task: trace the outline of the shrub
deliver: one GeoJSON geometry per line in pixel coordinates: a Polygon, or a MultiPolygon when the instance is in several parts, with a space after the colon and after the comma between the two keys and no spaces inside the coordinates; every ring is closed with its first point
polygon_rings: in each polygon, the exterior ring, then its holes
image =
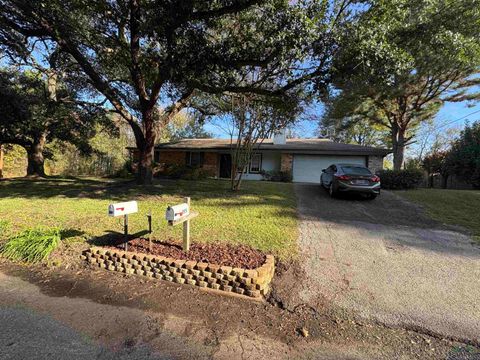
{"type": "Polygon", "coordinates": [[[452,147],[447,158],[447,165],[450,171],[464,179],[468,183],[472,184],[474,188],[480,189],[480,120],[470,126],[466,126],[457,140],[453,142],[452,147]]]}
{"type": "Polygon", "coordinates": [[[56,249],[60,243],[61,237],[61,230],[58,228],[50,228],[38,227],[36,228],[26,230],[11,238],[4,244],[0,248],[2,255],[12,260],[20,260],[35,263],[46,259],[52,251],[56,249]]]}
{"type": "Polygon", "coordinates": [[[418,187],[421,182],[422,182],[423,176],[422,172],[419,170],[381,170],[378,174],[381,180],[381,184],[382,188],[387,189],[393,190],[406,189],[412,189],[418,187]]]}
{"type": "Polygon", "coordinates": [[[207,178],[208,178],[209,174],[204,169],[200,168],[189,168],[183,175],[182,179],[189,180],[203,180],[207,178]]]}
{"type": "Polygon", "coordinates": [[[113,174],[114,175],[108,176],[106,177],[111,178],[119,178],[123,179],[130,178],[134,175],[133,174],[131,171],[130,172],[127,166],[124,166],[113,174]]]}
{"type": "Polygon", "coordinates": [[[114,176],[116,178],[121,178],[123,179],[128,178],[132,176],[132,172],[131,174],[125,167],[117,171],[114,176]]]}
{"type": "Polygon", "coordinates": [[[264,180],[278,182],[291,182],[293,178],[291,172],[287,171],[263,171],[262,169],[261,174],[264,180]]]}
{"type": "Polygon", "coordinates": [[[114,179],[118,178],[123,179],[132,178],[135,174],[135,167],[131,161],[127,160],[122,167],[117,170],[111,174],[106,175],[105,177],[108,178],[114,179]]]}
{"type": "Polygon", "coordinates": [[[197,180],[202,180],[208,178],[209,173],[203,169],[199,167],[188,167],[184,165],[170,164],[165,166],[164,174],[170,178],[174,179],[197,180]]]}

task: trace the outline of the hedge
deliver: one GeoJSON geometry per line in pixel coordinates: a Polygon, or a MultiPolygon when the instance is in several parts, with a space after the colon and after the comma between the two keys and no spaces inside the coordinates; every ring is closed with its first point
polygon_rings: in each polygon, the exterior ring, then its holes
{"type": "Polygon", "coordinates": [[[423,175],[421,170],[381,170],[378,174],[381,180],[381,187],[385,189],[393,190],[412,189],[417,188],[421,183],[423,179],[423,175]]]}

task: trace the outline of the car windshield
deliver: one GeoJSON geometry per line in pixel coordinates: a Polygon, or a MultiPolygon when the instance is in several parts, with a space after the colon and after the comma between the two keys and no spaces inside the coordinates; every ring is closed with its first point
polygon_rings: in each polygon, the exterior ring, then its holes
{"type": "Polygon", "coordinates": [[[365,167],[359,166],[342,166],[342,169],[345,174],[350,175],[364,175],[368,176],[372,174],[371,173],[369,169],[365,167]]]}

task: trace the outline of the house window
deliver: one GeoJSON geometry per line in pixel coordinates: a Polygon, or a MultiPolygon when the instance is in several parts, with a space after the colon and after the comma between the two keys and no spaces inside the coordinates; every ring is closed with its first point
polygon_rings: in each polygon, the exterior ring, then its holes
{"type": "Polygon", "coordinates": [[[160,161],[160,152],[159,150],[155,150],[154,153],[154,161],[155,163],[159,163],[160,161]]]}
{"type": "Polygon", "coordinates": [[[262,154],[253,154],[251,158],[249,172],[252,173],[259,173],[261,169],[262,158],[262,154]]]}
{"type": "Polygon", "coordinates": [[[186,152],[186,165],[192,167],[200,167],[203,165],[204,161],[204,152],[186,152]]]}

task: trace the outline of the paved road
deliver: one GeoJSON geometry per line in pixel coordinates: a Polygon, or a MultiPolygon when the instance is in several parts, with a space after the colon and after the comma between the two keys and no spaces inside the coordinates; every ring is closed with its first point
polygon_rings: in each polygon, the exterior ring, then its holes
{"type": "Polygon", "coordinates": [[[159,355],[153,355],[147,347],[127,346],[118,351],[114,351],[100,346],[90,341],[88,337],[57,321],[48,315],[38,313],[26,308],[10,307],[0,307],[0,358],[4,360],[39,359],[60,360],[64,359],[101,360],[143,360],[168,359],[159,355]]]}
{"type": "Polygon", "coordinates": [[[71,298],[64,296],[48,296],[42,293],[38,287],[19,278],[10,276],[0,272],[0,359],[5,360],[43,359],[54,360],[95,360],[148,360],[171,359],[210,359],[209,353],[204,347],[187,341],[173,331],[174,326],[167,328],[163,319],[161,328],[155,315],[138,309],[104,304],[81,298],[71,298]]]}
{"type": "Polygon", "coordinates": [[[300,217],[300,245],[306,260],[304,267],[308,277],[300,296],[302,301],[313,303],[320,298],[343,308],[352,310],[364,317],[376,319],[386,324],[425,329],[458,339],[468,339],[480,342],[480,249],[472,245],[471,239],[462,233],[448,228],[428,218],[419,207],[408,202],[389,192],[384,192],[374,202],[357,198],[330,199],[324,190],[314,185],[296,185],[300,217]]]}
{"type": "MultiPolygon", "coordinates": [[[[100,360],[209,359],[249,360],[276,359],[356,360],[367,358],[390,359],[393,352],[397,352],[390,340],[403,347],[419,336],[381,329],[379,333],[388,345],[381,346],[373,341],[367,344],[360,343],[352,334],[345,340],[340,335],[331,341],[309,338],[308,342],[296,334],[297,321],[288,320],[290,313],[282,315],[282,310],[261,303],[207,293],[185,286],[174,285],[167,282],[139,281],[137,277],[116,276],[107,272],[88,270],[85,279],[78,275],[72,283],[69,273],[54,274],[35,284],[0,271],[0,360],[44,359],[53,360],[96,359],[100,360]],[[284,340],[276,330],[284,326],[291,337],[284,340]],[[67,291],[57,292],[58,286],[67,291]],[[189,304],[184,303],[186,297],[189,304]]],[[[429,350],[422,348],[423,353],[429,350]]]]}

